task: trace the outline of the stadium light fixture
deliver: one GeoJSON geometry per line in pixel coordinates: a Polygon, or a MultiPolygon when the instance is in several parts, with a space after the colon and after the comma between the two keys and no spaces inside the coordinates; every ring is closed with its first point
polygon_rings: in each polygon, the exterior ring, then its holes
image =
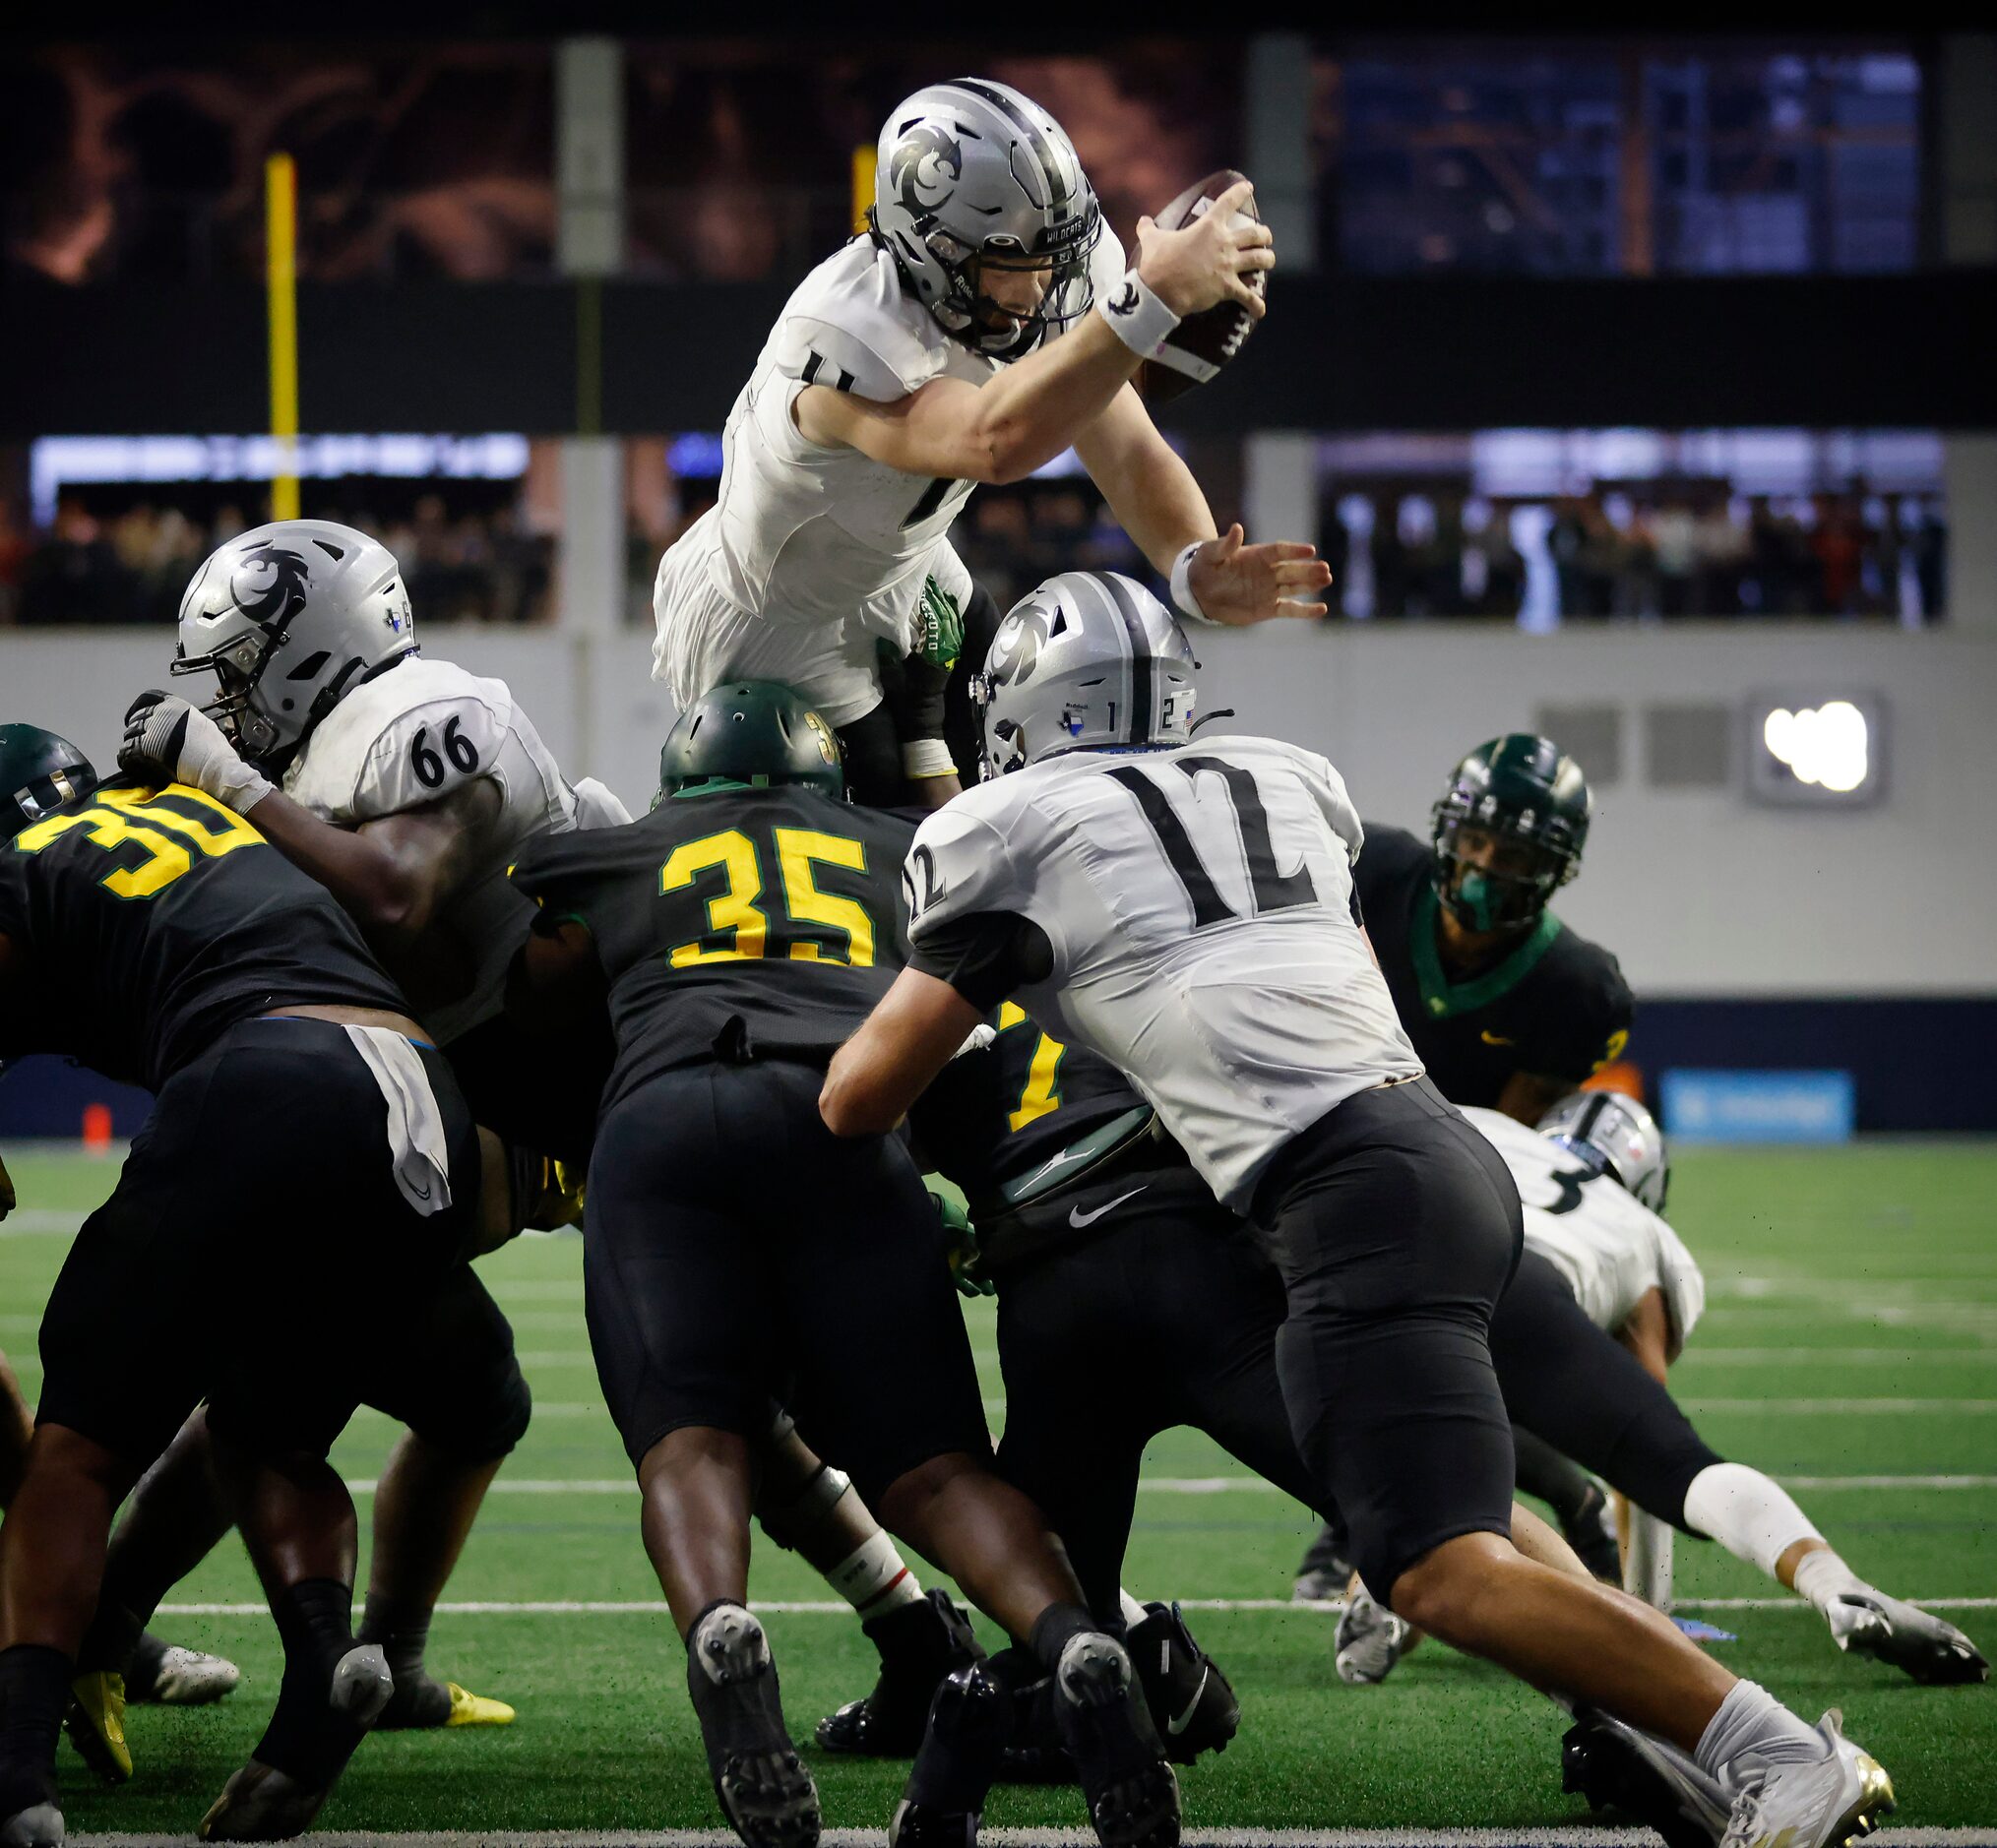
{"type": "Polygon", "coordinates": [[[1747,706],[1749,799],[1777,806],[1858,807],[1877,801],[1884,793],[1887,747],[1885,703],[1878,694],[1823,691],[1767,693],[1753,697],[1747,706]]]}

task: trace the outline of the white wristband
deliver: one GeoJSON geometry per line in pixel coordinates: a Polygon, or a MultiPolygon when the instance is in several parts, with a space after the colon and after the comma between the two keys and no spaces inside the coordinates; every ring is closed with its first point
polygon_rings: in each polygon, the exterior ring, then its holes
{"type": "Polygon", "coordinates": [[[1197,540],[1187,546],[1178,554],[1171,569],[1169,583],[1171,600],[1180,613],[1199,622],[1212,625],[1213,621],[1200,605],[1190,585],[1190,566],[1195,555],[1207,541],[1197,540]]]}
{"type": "Polygon", "coordinates": [[[1097,298],[1097,310],[1115,334],[1130,349],[1147,358],[1155,357],[1166,337],[1178,327],[1181,318],[1170,310],[1143,280],[1134,265],[1111,292],[1097,298]]]}
{"type": "Polygon", "coordinates": [[[956,773],[957,768],[945,741],[939,738],[920,738],[903,742],[902,749],[905,775],[911,779],[923,779],[956,773]]]}

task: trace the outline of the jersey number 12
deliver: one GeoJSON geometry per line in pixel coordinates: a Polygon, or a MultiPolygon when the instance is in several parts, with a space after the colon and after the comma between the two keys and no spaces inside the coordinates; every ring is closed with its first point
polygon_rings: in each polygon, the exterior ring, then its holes
{"type": "MultiPolygon", "coordinates": [[[[1288,874],[1278,872],[1268,817],[1251,771],[1213,756],[1174,756],[1167,762],[1190,780],[1209,770],[1220,777],[1239,832],[1255,915],[1317,901],[1318,895],[1305,864],[1288,874]]],[[[1240,918],[1240,914],[1222,898],[1187,829],[1156,780],[1136,766],[1122,766],[1106,773],[1133,794],[1192,906],[1194,929],[1240,918]]]]}

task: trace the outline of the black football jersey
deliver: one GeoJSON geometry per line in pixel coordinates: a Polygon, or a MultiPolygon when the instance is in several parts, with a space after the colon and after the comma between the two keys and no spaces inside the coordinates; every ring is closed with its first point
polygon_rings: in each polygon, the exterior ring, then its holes
{"type": "Polygon", "coordinates": [[[1095,1053],[1051,1039],[1014,1003],[1003,1003],[993,1020],[998,1032],[990,1047],[954,1059],[919,1101],[911,1117],[925,1161],[962,1187],[976,1212],[995,1210],[1004,1188],[1044,1169],[1086,1135],[1145,1102],[1121,1072],[1095,1053]]]}
{"type": "Polygon", "coordinates": [[[406,1014],[408,1006],[330,893],[269,845],[249,821],[198,790],[177,784],[156,790],[119,778],[42,818],[0,846],[0,933],[27,951],[24,977],[0,990],[0,1058],[36,1051],[66,1054],[111,1078],[156,1089],[230,1025],[281,1006],[341,1005],[406,1014]]]}
{"type": "Polygon", "coordinates": [[[1404,1028],[1439,1089],[1458,1105],[1493,1107],[1515,1072],[1580,1082],[1622,1052],[1633,1020],[1634,1001],[1614,956],[1544,912],[1531,932],[1495,966],[1470,980],[1452,984],[1440,963],[1432,851],[1429,843],[1404,831],[1368,824],[1354,878],[1365,924],[1386,976],[1404,1028]]]}
{"type": "Polygon", "coordinates": [[[609,1007],[618,1050],[603,1108],[662,1072],[700,1062],[784,1058],[824,1065],[883,997],[907,956],[901,869],[914,831],[890,814],[838,802],[807,786],[780,785],[761,789],[726,789],[667,799],[644,818],[619,827],[537,836],[522,853],[513,881],[554,920],[577,919],[589,927],[609,984],[609,1007]]]}

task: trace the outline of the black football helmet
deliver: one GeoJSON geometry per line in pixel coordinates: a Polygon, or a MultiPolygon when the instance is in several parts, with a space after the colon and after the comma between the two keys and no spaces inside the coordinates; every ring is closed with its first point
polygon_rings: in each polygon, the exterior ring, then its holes
{"type": "Polygon", "coordinates": [[[1434,886],[1438,898],[1467,929],[1482,932],[1529,926],[1538,918],[1554,892],[1578,874],[1593,802],[1580,766],[1548,738],[1517,732],[1484,743],[1461,760],[1433,812],[1434,886]],[[1461,856],[1460,832],[1467,826],[1528,846],[1525,870],[1501,870],[1470,865],[1461,856]]]}
{"type": "Polygon", "coordinates": [[[24,829],[67,803],[93,792],[99,780],[97,772],[81,751],[57,734],[31,724],[0,724],[0,839],[10,839],[24,829]]]}
{"type": "Polygon", "coordinates": [[[841,747],[832,726],[789,686],[770,681],[730,681],[710,690],[681,714],[661,748],[659,800],[698,792],[700,785],[716,782],[759,787],[792,783],[810,785],[839,800],[845,794],[841,747]]]}

